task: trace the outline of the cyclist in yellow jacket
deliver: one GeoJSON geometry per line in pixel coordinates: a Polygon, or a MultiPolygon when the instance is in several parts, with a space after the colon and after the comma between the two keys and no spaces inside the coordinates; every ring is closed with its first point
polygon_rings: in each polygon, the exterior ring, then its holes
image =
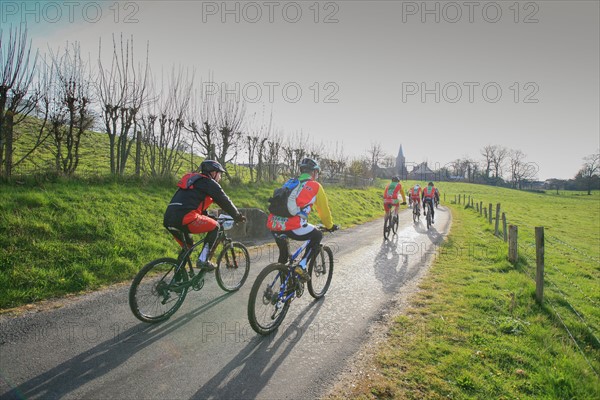
{"type": "MultiPolygon", "coordinates": [[[[319,217],[326,229],[334,230],[338,227],[334,225],[326,194],[321,184],[316,181],[321,170],[318,164],[314,159],[306,158],[301,161],[299,181],[303,186],[296,199],[296,203],[300,210],[299,214],[289,217],[283,217],[270,213],[267,220],[267,228],[274,233],[283,233],[291,239],[302,241],[309,240],[309,244],[295,272],[304,280],[308,280],[307,263],[313,263],[319,247],[323,234],[318,228],[308,222],[308,216],[312,210],[313,206],[316,207],[319,217]]],[[[284,264],[288,261],[289,256],[286,242],[275,239],[279,249],[279,255],[278,262],[284,264]]]]}

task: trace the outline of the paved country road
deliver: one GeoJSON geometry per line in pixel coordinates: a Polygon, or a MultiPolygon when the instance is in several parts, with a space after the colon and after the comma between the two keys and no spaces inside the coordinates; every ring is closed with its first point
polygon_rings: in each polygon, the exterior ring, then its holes
{"type": "Polygon", "coordinates": [[[382,219],[324,236],[324,240],[334,251],[335,266],[332,284],[325,297],[316,302],[307,292],[293,302],[281,328],[271,335],[264,337],[255,334],[247,321],[247,304],[250,288],[259,270],[273,260],[273,247],[251,249],[252,264],[249,279],[241,290],[230,295],[221,291],[211,274],[201,291],[189,293],[183,305],[170,320],[154,325],[139,322],[130,312],[127,301],[128,285],[118,285],[106,290],[60,302],[61,307],[26,313],[17,317],[0,316],[0,397],[11,399],[174,399],[191,398],[214,399],[303,399],[320,397],[336,382],[348,363],[369,337],[370,329],[401,293],[411,287],[422,277],[450,226],[450,213],[443,206],[436,211],[436,224],[427,232],[423,219],[416,227],[411,220],[411,210],[402,210],[398,235],[387,243],[382,240],[382,219]]]}

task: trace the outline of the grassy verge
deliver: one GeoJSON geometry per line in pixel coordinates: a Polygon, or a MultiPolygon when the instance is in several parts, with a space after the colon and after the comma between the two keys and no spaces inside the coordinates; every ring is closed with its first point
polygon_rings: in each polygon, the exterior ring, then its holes
{"type": "Polygon", "coordinates": [[[452,206],[453,224],[450,238],[442,247],[432,268],[406,313],[395,320],[389,333],[389,340],[383,344],[375,360],[378,373],[357,383],[351,396],[360,398],[457,399],[475,398],[480,399],[536,399],[540,398],[573,399],[600,398],[600,380],[588,363],[599,371],[598,348],[587,349],[585,359],[551,310],[535,303],[535,284],[523,270],[530,268],[527,259],[522,259],[515,268],[506,259],[506,244],[491,235],[489,224],[471,210],[452,206]]]}
{"type": "MultiPolygon", "coordinates": [[[[174,184],[155,184],[67,181],[58,181],[50,183],[18,185],[2,185],[0,194],[0,309],[5,309],[49,298],[96,289],[106,285],[131,279],[144,264],[155,258],[176,255],[177,246],[162,226],[163,211],[174,192],[174,184]]],[[[364,190],[326,187],[335,223],[346,227],[364,222],[382,215],[380,196],[381,188],[372,188],[364,190]]],[[[239,208],[256,207],[264,210],[275,184],[227,186],[227,193],[239,208]]],[[[315,214],[310,216],[314,221],[318,220],[315,214]]]]}

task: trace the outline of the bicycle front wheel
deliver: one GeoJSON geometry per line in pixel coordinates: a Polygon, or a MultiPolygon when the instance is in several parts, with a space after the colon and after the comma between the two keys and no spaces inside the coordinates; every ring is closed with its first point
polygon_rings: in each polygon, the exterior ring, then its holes
{"type": "Polygon", "coordinates": [[[286,287],[286,284],[291,286],[291,282],[286,282],[286,277],[288,274],[288,268],[282,264],[277,263],[273,263],[264,268],[259,274],[251,289],[248,305],[248,316],[249,322],[254,331],[262,335],[266,335],[277,329],[282,322],[289,308],[289,300],[285,301],[286,293],[290,293],[295,289],[286,287]]]}
{"type": "Polygon", "coordinates": [[[144,266],[134,278],[130,287],[129,294],[129,305],[135,317],[144,322],[153,323],[162,321],[171,317],[182,304],[186,296],[188,290],[187,283],[189,279],[184,266],[176,272],[178,265],[177,260],[170,258],[161,258],[153,261],[144,266]]]}
{"type": "Polygon", "coordinates": [[[250,267],[250,259],[248,250],[242,243],[236,242],[232,242],[224,247],[217,259],[217,268],[215,274],[216,280],[220,288],[228,292],[236,291],[244,284],[248,276],[250,267]]]}
{"type": "Polygon", "coordinates": [[[316,257],[314,265],[309,266],[309,273],[311,278],[307,283],[308,290],[311,296],[317,299],[321,298],[327,291],[331,283],[334,264],[332,250],[327,246],[322,246],[322,247],[316,257]]]}
{"type": "Polygon", "coordinates": [[[398,230],[399,222],[399,217],[398,215],[394,215],[392,218],[392,231],[394,235],[396,235],[398,230]]]}

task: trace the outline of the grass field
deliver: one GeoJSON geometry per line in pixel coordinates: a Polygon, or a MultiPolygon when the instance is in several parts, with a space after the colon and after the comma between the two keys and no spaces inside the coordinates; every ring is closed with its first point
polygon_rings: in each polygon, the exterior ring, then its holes
{"type": "MultiPolygon", "coordinates": [[[[60,180],[52,183],[3,186],[0,192],[0,281],[0,310],[52,297],[94,289],[113,283],[131,279],[144,264],[156,258],[176,255],[177,245],[161,225],[165,207],[175,190],[175,184],[107,183],[60,180]]],[[[327,191],[336,223],[347,227],[380,217],[383,211],[380,201],[381,189],[347,189],[328,186],[327,191]]],[[[227,186],[227,193],[239,208],[253,207],[265,209],[274,188],[280,184],[227,186]]],[[[319,219],[314,212],[310,219],[316,223],[319,219]]]]}

